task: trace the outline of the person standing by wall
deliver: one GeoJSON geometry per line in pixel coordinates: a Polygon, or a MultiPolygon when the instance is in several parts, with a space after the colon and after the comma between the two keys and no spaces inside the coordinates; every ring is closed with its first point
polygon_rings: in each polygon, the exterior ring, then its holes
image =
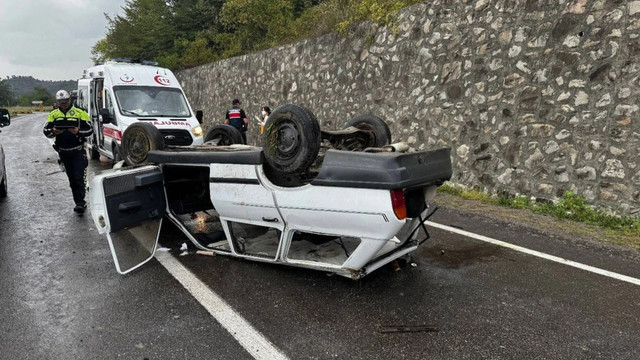
{"type": "Polygon", "coordinates": [[[264,127],[267,121],[269,116],[271,113],[271,109],[267,106],[263,106],[261,109],[262,120],[260,122],[261,127],[260,131],[261,135],[264,131],[264,127]]]}
{"type": "Polygon", "coordinates": [[[224,123],[233,126],[241,132],[244,144],[248,143],[247,142],[246,137],[246,132],[248,124],[248,120],[244,110],[240,108],[241,102],[237,99],[232,99],[232,109],[227,110],[225,119],[224,123]]]}
{"type": "Polygon", "coordinates": [[[56,94],[56,101],[59,107],[49,113],[48,117],[43,129],[44,135],[48,138],[55,138],[55,142],[54,147],[58,153],[68,178],[75,204],[74,211],[81,216],[85,211],[86,207],[85,197],[86,189],[86,170],[88,163],[86,152],[84,146],[87,137],[91,135],[93,131],[88,114],[82,110],[72,105],[69,93],[64,90],[59,90],[56,94]]]}
{"type": "Polygon", "coordinates": [[[267,106],[263,106],[261,109],[261,117],[257,116],[255,116],[255,118],[258,122],[260,126],[260,134],[263,134],[265,125],[269,115],[271,114],[271,109],[267,106]]]}

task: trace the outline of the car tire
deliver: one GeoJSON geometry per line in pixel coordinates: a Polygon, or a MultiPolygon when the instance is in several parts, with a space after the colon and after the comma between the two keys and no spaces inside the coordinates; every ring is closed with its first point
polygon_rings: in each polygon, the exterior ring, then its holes
{"type": "Polygon", "coordinates": [[[243,144],[243,140],[241,132],[233,126],[225,124],[220,124],[222,125],[217,125],[208,130],[205,136],[204,141],[206,143],[210,141],[218,139],[217,146],[227,146],[235,144],[243,144]]]}
{"type": "Polygon", "coordinates": [[[287,173],[299,173],[305,171],[315,160],[319,152],[321,143],[321,133],[319,124],[314,115],[309,110],[302,107],[290,104],[286,104],[275,109],[270,115],[266,124],[263,139],[263,149],[267,162],[277,170],[287,173]]]}
{"type": "Polygon", "coordinates": [[[114,145],[112,150],[113,158],[113,163],[115,164],[123,160],[121,153],[119,150],[119,149],[118,145],[114,145]]]}
{"type": "Polygon", "coordinates": [[[97,149],[95,143],[88,146],[90,147],[88,148],[91,161],[92,160],[99,160],[100,156],[100,154],[97,149]]]}
{"type": "Polygon", "coordinates": [[[4,175],[4,176],[0,183],[0,198],[4,198],[7,196],[8,192],[7,178],[6,174],[6,170],[5,168],[4,175]]]}
{"type": "Polygon", "coordinates": [[[156,127],[150,124],[142,122],[138,122],[128,126],[123,135],[121,148],[122,152],[121,156],[129,166],[133,166],[146,164],[148,153],[153,150],[164,150],[164,140],[162,135],[156,127]]]}
{"type": "Polygon", "coordinates": [[[351,119],[345,124],[344,128],[352,126],[371,134],[369,138],[365,143],[362,143],[362,149],[370,147],[382,147],[391,144],[391,131],[385,122],[378,117],[368,114],[357,116],[351,119]]]}

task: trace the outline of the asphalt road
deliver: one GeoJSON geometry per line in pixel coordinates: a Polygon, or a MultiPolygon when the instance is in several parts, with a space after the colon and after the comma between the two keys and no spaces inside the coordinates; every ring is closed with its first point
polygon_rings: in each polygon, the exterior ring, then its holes
{"type": "MultiPolygon", "coordinates": [[[[221,256],[211,257],[174,251],[177,260],[287,356],[296,359],[640,359],[640,286],[585,271],[437,229],[430,230],[432,238],[412,257],[415,265],[396,270],[390,266],[380,269],[358,282],[320,272],[240,260],[221,256]],[[438,332],[381,333],[381,325],[437,326],[438,332]]],[[[251,356],[156,259],[125,277],[116,273],[105,237],[98,235],[89,216],[76,217],[65,174],[57,172],[56,155],[40,131],[46,115],[38,114],[17,117],[0,135],[7,157],[9,196],[0,202],[0,359],[247,359],[251,356]]],[[[640,279],[640,262],[638,252],[568,236],[551,236],[536,229],[444,205],[431,220],[494,238],[640,279]]],[[[161,245],[177,249],[186,239],[169,226],[161,233],[161,245]]],[[[110,166],[92,160],[89,175],[110,166]]]]}

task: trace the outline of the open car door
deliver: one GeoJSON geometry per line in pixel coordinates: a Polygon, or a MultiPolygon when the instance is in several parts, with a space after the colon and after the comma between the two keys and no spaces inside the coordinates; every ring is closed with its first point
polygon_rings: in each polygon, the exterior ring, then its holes
{"type": "Polygon", "coordinates": [[[91,182],[91,214],[99,233],[106,233],[117,271],[121,274],[125,274],[139,267],[153,258],[156,249],[162,221],[166,211],[166,198],[162,171],[156,166],[146,166],[138,168],[112,171],[95,176],[91,182]]]}

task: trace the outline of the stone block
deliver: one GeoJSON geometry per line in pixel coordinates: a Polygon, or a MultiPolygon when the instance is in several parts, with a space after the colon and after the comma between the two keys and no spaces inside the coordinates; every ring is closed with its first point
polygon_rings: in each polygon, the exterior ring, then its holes
{"type": "Polygon", "coordinates": [[[607,159],[605,163],[605,167],[601,174],[602,177],[607,178],[616,178],[625,179],[625,170],[623,165],[621,161],[616,159],[607,159]]]}

